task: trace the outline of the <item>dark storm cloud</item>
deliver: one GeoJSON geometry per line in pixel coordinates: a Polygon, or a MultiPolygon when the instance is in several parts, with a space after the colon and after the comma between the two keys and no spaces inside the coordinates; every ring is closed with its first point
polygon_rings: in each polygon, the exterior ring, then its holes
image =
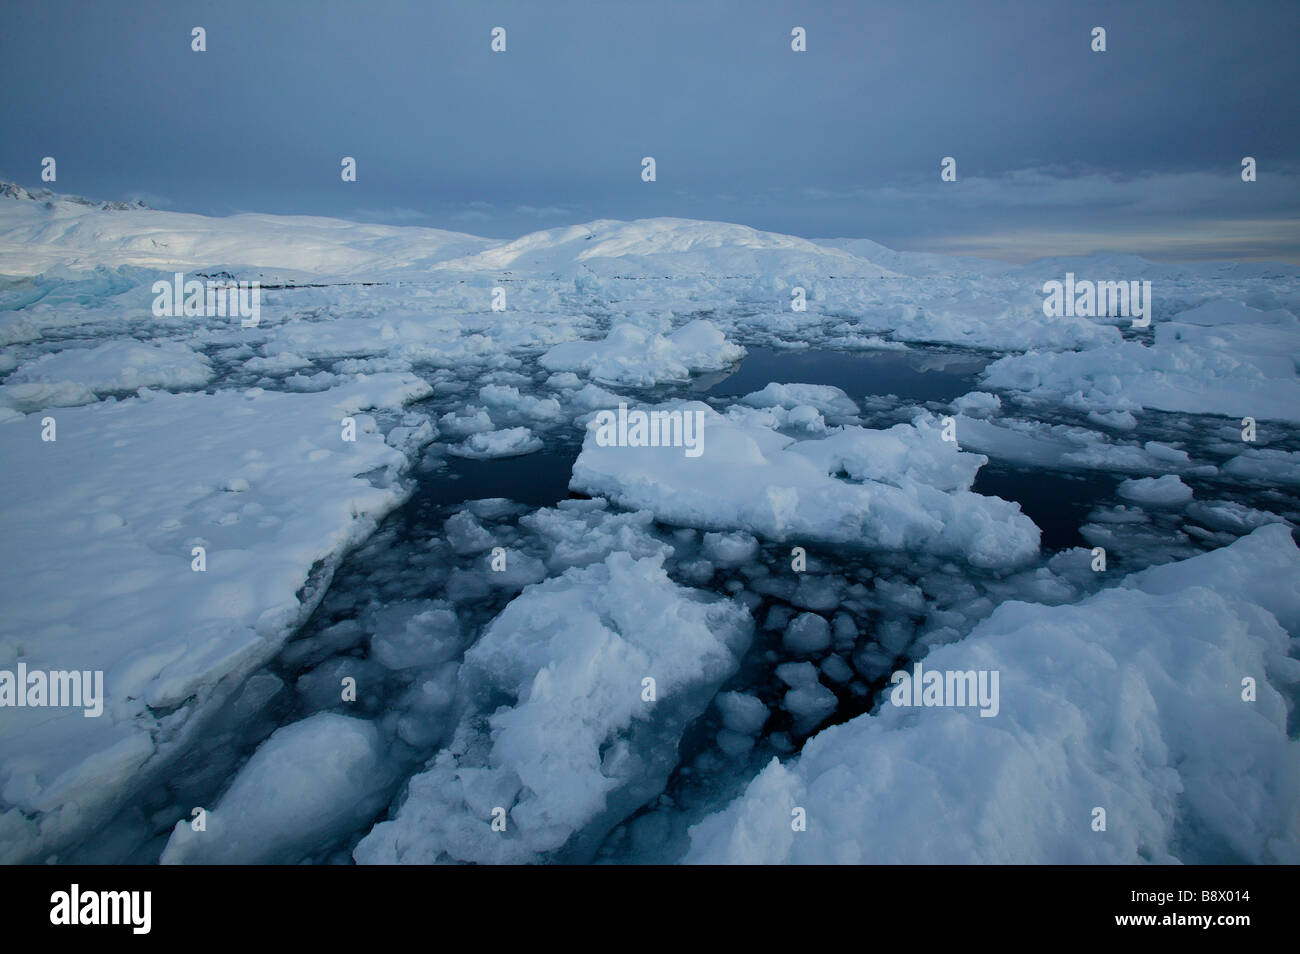
{"type": "Polygon", "coordinates": [[[559,3],[235,2],[49,2],[6,8],[0,40],[0,173],[37,186],[41,156],[58,158],[58,190],[107,198],[133,195],[168,207],[221,214],[239,210],[335,215],[504,236],[593,219],[666,215],[725,220],[807,236],[862,236],[891,244],[1015,256],[1110,247],[1158,256],[1300,258],[1300,147],[1296,123],[1298,5],[1290,2],[998,3],[563,2],[559,3]],[[1240,160],[1248,154],[1260,162],[1257,183],[1240,182],[1240,160]],[[939,183],[939,161],[957,158],[958,182],[939,183]],[[341,157],[357,157],[358,182],[340,182],[341,157]],[[490,52],[493,26],[507,28],[507,53],[490,52]],[[658,182],[642,183],[640,159],[656,157],[658,182]],[[189,49],[193,26],[207,29],[207,53],[189,49]],[[789,49],[793,26],[807,29],[807,53],[789,49]],[[1089,49],[1093,26],[1107,29],[1107,52],[1089,49]],[[1194,250],[1185,240],[1189,221],[1198,232],[1194,250]]]}

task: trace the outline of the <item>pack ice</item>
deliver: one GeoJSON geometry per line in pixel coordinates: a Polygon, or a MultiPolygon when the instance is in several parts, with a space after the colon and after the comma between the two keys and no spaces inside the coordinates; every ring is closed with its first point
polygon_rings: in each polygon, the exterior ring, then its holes
{"type": "Polygon", "coordinates": [[[0,183],[0,599],[0,668],[104,670],[106,711],[0,707],[0,860],[221,862],[872,861],[1297,861],[1297,557],[1300,268],[1264,263],[1168,265],[1108,254],[1019,265],[893,251],[866,239],[806,239],[688,219],[602,220],[505,239],[303,216],[199,216],[31,191],[0,183]],[[968,391],[952,400],[903,399],[867,378],[840,387],[777,376],[727,391],[726,375],[792,355],[888,355],[939,372],[954,354],[975,368],[968,391]],[[1086,547],[1050,551],[1029,507],[975,489],[1015,466],[1102,495],[1074,520],[1090,547],[1104,542],[1113,570],[1094,573],[1086,547]],[[1151,280],[1155,305],[1149,331],[1104,318],[1043,319],[1041,285],[1070,271],[1083,280],[1151,280]],[[880,690],[892,668],[917,661],[938,669],[999,671],[1000,710],[894,707],[880,690]],[[262,283],[261,322],[151,313],[151,284],[174,275],[262,283]],[[594,419],[619,406],[700,414],[703,451],[600,444],[594,419]],[[453,475],[522,467],[510,493],[531,498],[551,467],[581,500],[512,501],[453,475]],[[357,704],[340,699],[339,677],[356,671],[370,689],[357,704]],[[192,828],[190,791],[202,789],[208,831],[192,828]],[[795,545],[816,550],[797,580],[788,556],[795,545]]]}
{"type": "Polygon", "coordinates": [[[1000,715],[985,720],[976,708],[903,708],[882,700],[877,711],[818,733],[794,761],[769,763],[736,801],[691,828],[689,863],[732,863],[1296,863],[1300,858],[1300,743],[1288,736],[1287,718],[1300,676],[1292,634],[1300,624],[1300,554],[1285,527],[1270,526],[1212,553],[1142,572],[1073,606],[1005,602],[963,641],[936,649],[924,658],[927,669],[1000,671],[1000,715]],[[793,809],[805,809],[807,830],[793,830],[793,809]],[[1244,677],[1258,686],[1254,702],[1243,699],[1244,677]],[[1097,808],[1105,810],[1105,830],[1094,829],[1097,808]]]}
{"type": "Polygon", "coordinates": [[[354,855],[362,863],[589,861],[604,834],[638,807],[659,794],[676,760],[677,743],[685,727],[704,710],[720,683],[734,672],[753,628],[746,608],[736,603],[698,594],[672,583],[662,568],[662,555],[637,559],[615,552],[603,561],[526,588],[492,623],[466,656],[458,679],[471,703],[451,742],[424,772],[415,776],[393,820],[379,823],[359,844],[354,855]]]}
{"type": "Polygon", "coordinates": [[[262,391],[177,394],[146,392],[139,398],[56,410],[56,441],[42,442],[42,413],[23,414],[0,424],[5,500],[0,529],[0,596],[9,608],[0,624],[0,667],[101,670],[105,673],[106,711],[99,719],[83,719],[80,710],[29,708],[0,709],[0,858],[30,862],[78,842],[160,775],[247,677],[270,660],[310,609],[309,579],[319,591],[333,562],[404,498],[395,477],[408,466],[407,456],[389,446],[362,409],[398,407],[429,392],[427,383],[410,375],[379,375],[314,394],[281,394],[262,391]],[[350,414],[359,419],[355,443],[340,440],[340,420],[350,414]],[[194,547],[204,547],[206,570],[196,573],[194,547]]]}

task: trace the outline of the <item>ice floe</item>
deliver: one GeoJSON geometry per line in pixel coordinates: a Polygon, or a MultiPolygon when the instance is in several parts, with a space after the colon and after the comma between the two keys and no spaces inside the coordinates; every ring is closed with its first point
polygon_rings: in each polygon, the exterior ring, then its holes
{"type": "Polygon", "coordinates": [[[1285,528],[1267,526],[1227,548],[1143,572],[1078,604],[1053,607],[1007,602],[961,642],[935,649],[923,661],[930,671],[999,671],[1000,712],[988,719],[971,706],[904,708],[883,699],[877,712],[820,732],[788,764],[773,760],[734,802],[692,828],[688,861],[706,863],[1223,863],[1297,863],[1300,848],[1300,744],[1287,735],[1288,702],[1300,680],[1300,664],[1290,655],[1300,614],[1300,555],[1285,528]],[[806,831],[791,823],[796,808],[806,816],[806,831]]]}

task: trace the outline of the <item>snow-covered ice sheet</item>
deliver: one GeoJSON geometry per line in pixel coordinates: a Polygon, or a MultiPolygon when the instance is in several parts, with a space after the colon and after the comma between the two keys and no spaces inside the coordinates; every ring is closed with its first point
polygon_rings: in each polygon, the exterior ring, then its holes
{"type": "Polygon", "coordinates": [[[155,344],[118,340],[86,348],[73,348],[47,354],[21,365],[0,387],[0,404],[21,411],[92,403],[101,395],[136,391],[141,388],[192,389],[204,386],[214,375],[209,360],[181,342],[165,341],[155,344]]]}
{"type": "Polygon", "coordinates": [[[139,398],[47,412],[56,419],[55,442],[42,441],[41,413],[0,422],[5,507],[0,515],[0,597],[8,608],[0,625],[0,668],[103,670],[106,703],[100,718],[84,718],[80,709],[0,708],[0,857],[10,861],[41,859],[84,836],[110,814],[201,726],[205,714],[273,655],[305,613],[299,590],[374,527],[405,496],[396,476],[407,467],[407,456],[387,444],[363,409],[396,407],[429,393],[428,383],[408,375],[380,375],[314,394],[294,395],[259,391],[180,395],[150,392],[139,398]],[[356,420],[356,441],[343,441],[343,417],[356,420]],[[205,571],[194,571],[196,546],[205,547],[205,571]]]}
{"type": "Polygon", "coordinates": [[[1221,302],[1194,310],[1191,323],[1182,317],[1157,325],[1152,345],[1128,341],[1076,351],[1036,351],[1005,357],[989,366],[982,376],[985,387],[1023,392],[1038,399],[1063,402],[1068,406],[1093,411],[1140,411],[1144,408],[1298,422],[1300,418],[1300,378],[1296,365],[1296,344],[1300,336],[1300,324],[1291,313],[1281,309],[1266,313],[1237,304],[1221,302]]]}

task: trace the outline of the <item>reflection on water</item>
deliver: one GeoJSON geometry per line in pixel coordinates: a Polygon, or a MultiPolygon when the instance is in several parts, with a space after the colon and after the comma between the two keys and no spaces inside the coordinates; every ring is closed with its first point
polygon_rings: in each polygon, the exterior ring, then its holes
{"type": "Polygon", "coordinates": [[[976,377],[988,361],[984,356],[910,349],[859,353],[820,351],[792,351],[755,347],[731,374],[709,387],[707,393],[714,396],[740,396],[762,388],[771,382],[829,385],[840,388],[853,398],[891,394],[911,401],[948,401],[978,388],[976,377]]]}
{"type": "Polygon", "coordinates": [[[1041,547],[1047,551],[1090,546],[1078,532],[1093,507],[1114,497],[1115,490],[1121,478],[1102,473],[1068,473],[1016,467],[991,462],[980,469],[972,487],[974,492],[1020,503],[1022,511],[1042,530],[1041,547]]]}

